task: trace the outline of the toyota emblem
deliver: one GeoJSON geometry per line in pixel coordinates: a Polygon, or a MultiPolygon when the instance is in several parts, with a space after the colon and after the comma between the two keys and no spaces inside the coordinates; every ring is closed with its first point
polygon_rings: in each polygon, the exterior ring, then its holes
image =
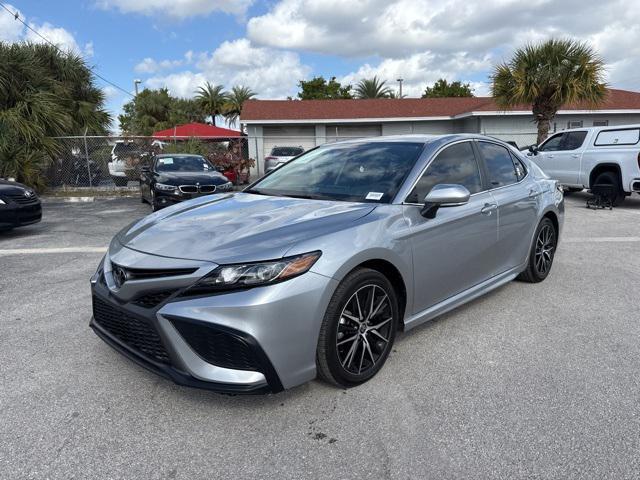
{"type": "Polygon", "coordinates": [[[118,266],[117,266],[113,269],[112,273],[113,279],[116,287],[119,288],[125,283],[127,279],[127,275],[126,271],[122,268],[118,266]]]}

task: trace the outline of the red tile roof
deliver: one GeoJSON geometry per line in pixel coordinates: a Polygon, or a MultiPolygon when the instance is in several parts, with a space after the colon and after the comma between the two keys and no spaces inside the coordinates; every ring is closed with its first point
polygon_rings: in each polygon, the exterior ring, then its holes
{"type": "MultiPolygon", "coordinates": [[[[497,111],[501,110],[490,97],[457,98],[437,98],[419,99],[415,98],[399,99],[328,100],[249,100],[244,103],[241,117],[241,121],[278,120],[311,120],[397,118],[451,117],[467,113],[497,111]]],[[[640,92],[609,89],[606,101],[596,109],[584,104],[564,105],[561,110],[617,110],[640,109],[640,92]]],[[[530,111],[530,106],[525,105],[506,109],[510,111],[530,111]]]]}
{"type": "Polygon", "coordinates": [[[159,131],[153,133],[153,137],[158,138],[181,137],[237,137],[241,136],[241,132],[234,130],[224,128],[200,123],[188,123],[190,124],[179,125],[175,127],[159,131]]]}

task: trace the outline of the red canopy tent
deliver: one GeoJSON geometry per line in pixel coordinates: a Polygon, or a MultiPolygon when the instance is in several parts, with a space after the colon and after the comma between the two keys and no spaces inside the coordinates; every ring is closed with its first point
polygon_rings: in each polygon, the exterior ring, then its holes
{"type": "Polygon", "coordinates": [[[243,136],[241,132],[225,128],[199,123],[190,123],[183,125],[178,125],[172,128],[159,131],[153,133],[154,138],[163,140],[180,139],[187,139],[192,137],[201,138],[209,138],[213,137],[228,138],[235,138],[243,136]]]}

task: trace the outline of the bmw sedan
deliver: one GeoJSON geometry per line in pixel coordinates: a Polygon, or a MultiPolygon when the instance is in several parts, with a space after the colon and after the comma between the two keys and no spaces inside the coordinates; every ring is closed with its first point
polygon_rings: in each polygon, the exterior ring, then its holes
{"type": "Polygon", "coordinates": [[[549,275],[563,224],[563,195],[557,183],[504,142],[477,135],[383,137],[329,144],[310,150],[240,192],[212,195],[177,204],[129,225],[116,235],[91,281],[93,300],[92,328],[106,343],[141,365],[180,384],[234,393],[278,392],[318,377],[340,387],[354,387],[372,378],[384,366],[398,330],[408,330],[516,278],[539,283],[549,275]]]}
{"type": "Polygon", "coordinates": [[[141,170],[140,181],[141,201],[149,203],[154,211],[167,206],[204,195],[208,195],[218,192],[226,192],[232,190],[233,184],[202,156],[189,154],[160,154],[151,159],[150,165],[142,165],[141,170]]]}

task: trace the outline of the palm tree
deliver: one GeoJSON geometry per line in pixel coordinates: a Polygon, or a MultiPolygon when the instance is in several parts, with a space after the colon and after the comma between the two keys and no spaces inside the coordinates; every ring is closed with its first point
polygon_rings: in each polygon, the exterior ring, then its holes
{"type": "Polygon", "coordinates": [[[223,85],[213,85],[207,81],[204,86],[199,87],[196,92],[196,96],[195,98],[204,112],[212,117],[212,122],[215,126],[215,120],[216,116],[223,114],[228,95],[224,90],[223,85]]]}
{"type": "Polygon", "coordinates": [[[228,96],[227,102],[224,109],[224,114],[227,124],[230,125],[234,124],[240,116],[244,102],[253,98],[257,94],[248,87],[242,86],[234,86],[231,92],[228,96]]]}
{"type": "Polygon", "coordinates": [[[93,75],[82,58],[71,53],[65,53],[50,45],[44,44],[17,43],[12,44],[0,42],[0,132],[0,177],[9,176],[37,188],[45,186],[43,172],[47,165],[64,148],[58,136],[82,134],[86,131],[92,134],[105,134],[110,124],[110,116],[104,109],[104,94],[95,84],[93,75]]]}
{"type": "Polygon", "coordinates": [[[391,88],[385,85],[387,81],[381,81],[375,76],[371,79],[362,79],[355,87],[355,94],[356,98],[360,99],[389,98],[393,92],[391,88]]]}
{"type": "Polygon", "coordinates": [[[498,105],[503,108],[526,104],[531,105],[538,132],[538,144],[548,136],[550,122],[562,105],[577,102],[583,102],[592,107],[602,102],[606,94],[606,85],[603,81],[604,73],[604,62],[590,46],[584,43],[571,40],[552,39],[539,44],[526,46],[517,50],[510,61],[497,65],[494,69],[492,77],[492,94],[498,105]]]}

